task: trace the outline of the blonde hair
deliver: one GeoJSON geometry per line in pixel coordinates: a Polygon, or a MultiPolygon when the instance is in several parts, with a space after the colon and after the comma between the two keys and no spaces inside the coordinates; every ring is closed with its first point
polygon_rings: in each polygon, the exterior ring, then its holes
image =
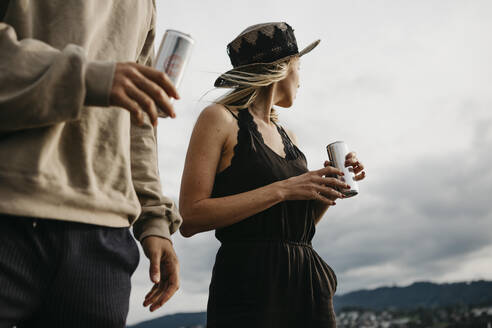
{"type": "MultiPolygon", "coordinates": [[[[259,73],[249,72],[242,70],[233,70],[230,72],[222,75],[223,79],[236,85],[236,87],[229,92],[214,101],[215,103],[223,105],[231,109],[239,109],[248,108],[255,100],[261,89],[269,86],[274,83],[282,80],[288,75],[290,63],[292,58],[279,63],[271,64],[266,67],[259,73]]],[[[270,118],[276,123],[278,120],[278,115],[272,107],[270,118]]]]}

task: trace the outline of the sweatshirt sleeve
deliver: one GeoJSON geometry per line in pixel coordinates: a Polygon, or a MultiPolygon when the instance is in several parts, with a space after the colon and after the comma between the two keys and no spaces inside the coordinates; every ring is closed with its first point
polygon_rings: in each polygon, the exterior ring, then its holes
{"type": "Polygon", "coordinates": [[[87,60],[84,49],[78,46],[71,44],[60,50],[36,39],[25,39],[19,40],[13,27],[0,21],[0,132],[6,132],[40,127],[79,119],[83,106],[108,106],[115,65],[113,62],[91,61],[87,60]]]}
{"type": "Polygon", "coordinates": [[[131,131],[131,148],[132,176],[133,184],[141,205],[142,210],[140,215],[133,226],[134,235],[141,242],[145,237],[153,235],[169,239],[170,237],[180,226],[182,219],[176,206],[172,200],[162,194],[158,168],[156,131],[147,118],[143,126],[132,124],[131,131]]]}

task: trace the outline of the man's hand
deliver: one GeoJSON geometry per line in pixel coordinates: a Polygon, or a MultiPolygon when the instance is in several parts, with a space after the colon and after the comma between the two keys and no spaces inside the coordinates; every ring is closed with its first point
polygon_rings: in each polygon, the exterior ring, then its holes
{"type": "Polygon", "coordinates": [[[121,107],[129,111],[136,122],[141,125],[144,119],[143,115],[147,114],[155,127],[157,125],[158,107],[166,114],[173,118],[176,116],[170,98],[179,99],[178,92],[166,74],[147,66],[129,62],[125,63],[117,63],[114,75],[113,84],[110,96],[110,105],[121,107]]]}
{"type": "Polygon", "coordinates": [[[171,242],[167,239],[155,236],[148,236],[142,241],[142,245],[145,255],[150,259],[150,267],[149,272],[151,281],[155,284],[146,296],[143,305],[146,306],[150,305],[150,311],[154,311],[159,308],[172,297],[179,287],[179,263],[171,242]]]}

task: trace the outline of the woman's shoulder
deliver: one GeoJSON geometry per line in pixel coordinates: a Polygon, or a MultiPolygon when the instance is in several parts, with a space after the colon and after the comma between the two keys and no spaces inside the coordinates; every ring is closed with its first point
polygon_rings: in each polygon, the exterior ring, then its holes
{"type": "Polygon", "coordinates": [[[214,103],[204,108],[201,112],[196,122],[194,129],[195,133],[203,137],[212,136],[223,141],[228,139],[230,135],[234,134],[237,129],[237,125],[236,120],[230,112],[223,105],[214,103]]]}
{"type": "Polygon", "coordinates": [[[221,104],[213,103],[203,109],[199,116],[198,121],[207,123],[207,125],[213,125],[211,126],[227,124],[235,121],[234,116],[228,110],[225,106],[221,104]]]}

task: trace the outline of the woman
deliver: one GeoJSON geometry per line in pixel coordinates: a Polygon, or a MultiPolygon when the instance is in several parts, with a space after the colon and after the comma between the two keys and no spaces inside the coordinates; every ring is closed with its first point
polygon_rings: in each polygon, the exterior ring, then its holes
{"type": "MultiPolygon", "coordinates": [[[[287,23],[268,23],[249,27],[228,45],[228,52],[234,68],[218,78],[214,86],[232,88],[231,92],[203,110],[197,121],[191,138],[182,180],[180,206],[183,222],[180,232],[186,237],[205,231],[216,229],[216,236],[222,244],[217,255],[210,287],[207,320],[208,327],[335,327],[332,297],[336,289],[336,278],[334,272],[311,247],[315,226],[329,207],[335,205],[335,200],[344,197],[336,188],[348,188],[345,183],[331,176],[344,174],[326,163],[324,168],[308,172],[304,155],[297,147],[294,135],[287,132],[278,124],[273,105],[290,108],[295,97],[299,81],[299,58],[317,46],[318,40],[299,53],[292,28],[287,23]]],[[[357,180],[364,178],[363,167],[352,152],[347,158],[346,165],[353,166],[357,180]]]]}

